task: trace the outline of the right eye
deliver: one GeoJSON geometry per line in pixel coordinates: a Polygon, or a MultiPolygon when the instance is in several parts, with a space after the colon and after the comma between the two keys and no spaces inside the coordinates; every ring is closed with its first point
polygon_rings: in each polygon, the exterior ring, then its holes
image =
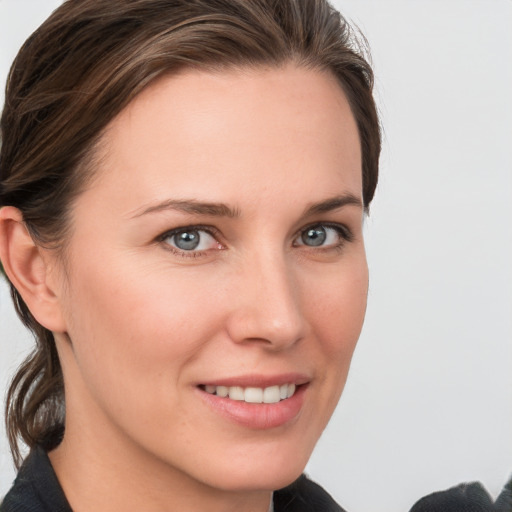
{"type": "Polygon", "coordinates": [[[171,249],[184,255],[184,253],[199,253],[213,249],[223,249],[222,245],[218,242],[211,232],[203,228],[195,227],[186,227],[173,230],[164,234],[161,238],[162,242],[166,243],[171,249]]]}

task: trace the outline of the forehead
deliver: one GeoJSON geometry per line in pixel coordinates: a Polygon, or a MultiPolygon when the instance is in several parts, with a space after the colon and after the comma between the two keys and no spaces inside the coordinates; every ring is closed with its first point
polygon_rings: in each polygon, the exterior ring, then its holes
{"type": "Polygon", "coordinates": [[[105,198],[123,190],[126,211],[149,199],[158,199],[169,194],[206,200],[238,201],[245,193],[252,197],[271,186],[296,194],[298,201],[303,194],[333,195],[332,187],[341,187],[359,196],[361,188],[361,157],[357,127],[348,103],[338,82],[328,73],[289,65],[281,68],[238,69],[219,72],[187,70],[175,75],[163,77],[148,87],[125,108],[108,127],[103,138],[106,153],[99,170],[99,180],[94,187],[102,187],[105,198]]]}

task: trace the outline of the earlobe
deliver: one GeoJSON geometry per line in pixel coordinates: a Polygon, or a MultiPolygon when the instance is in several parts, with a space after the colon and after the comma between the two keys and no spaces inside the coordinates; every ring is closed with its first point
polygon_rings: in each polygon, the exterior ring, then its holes
{"type": "Polygon", "coordinates": [[[6,275],[22,297],[25,303],[34,317],[41,325],[54,332],[62,332],[66,331],[59,298],[52,280],[48,260],[45,256],[44,250],[35,243],[27,229],[20,211],[16,208],[9,206],[0,208],[0,258],[6,275]]]}

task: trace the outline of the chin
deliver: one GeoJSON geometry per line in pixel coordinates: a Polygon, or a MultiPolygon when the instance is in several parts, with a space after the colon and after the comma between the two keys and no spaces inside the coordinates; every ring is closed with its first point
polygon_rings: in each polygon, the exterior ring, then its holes
{"type": "Polygon", "coordinates": [[[267,491],[273,491],[281,489],[289,485],[297,479],[302,473],[305,467],[295,468],[280,466],[282,467],[267,468],[266,471],[249,471],[242,475],[238,471],[236,475],[228,475],[224,478],[220,477],[215,478],[216,481],[208,482],[210,486],[223,491],[236,492],[267,491]]]}
{"type": "Polygon", "coordinates": [[[208,479],[213,487],[227,491],[257,491],[261,490],[272,491],[280,489],[287,486],[296,480],[302,474],[311,454],[301,455],[297,449],[294,454],[280,454],[276,452],[274,457],[263,457],[256,454],[245,457],[243,461],[228,460],[228,458],[221,464],[217,464],[213,481],[210,474],[208,479]]]}

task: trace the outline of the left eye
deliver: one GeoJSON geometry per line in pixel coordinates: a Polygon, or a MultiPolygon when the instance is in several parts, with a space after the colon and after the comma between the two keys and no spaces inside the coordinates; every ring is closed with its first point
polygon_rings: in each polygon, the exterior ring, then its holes
{"type": "Polygon", "coordinates": [[[182,251],[203,251],[214,248],[218,248],[220,244],[209,232],[203,229],[194,229],[188,228],[168,233],[162,240],[173,247],[182,251]]]}
{"type": "Polygon", "coordinates": [[[336,227],[321,225],[315,225],[309,227],[302,231],[296,240],[294,244],[299,245],[312,247],[331,246],[335,246],[340,244],[340,243],[345,237],[341,229],[336,227]]]}

